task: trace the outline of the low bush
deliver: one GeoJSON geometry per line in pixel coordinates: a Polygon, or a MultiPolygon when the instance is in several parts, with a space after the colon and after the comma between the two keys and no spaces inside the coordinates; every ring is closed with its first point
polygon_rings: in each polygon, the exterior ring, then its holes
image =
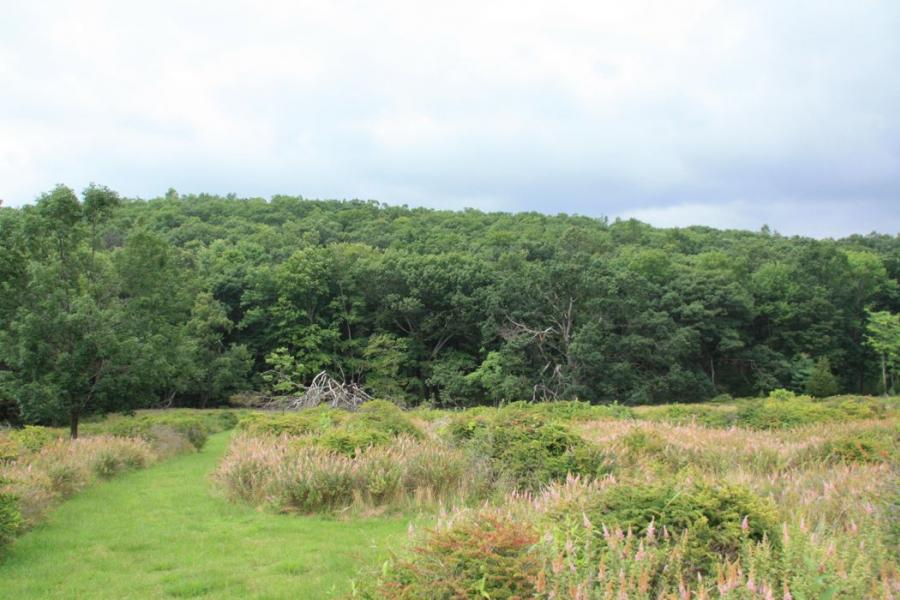
{"type": "Polygon", "coordinates": [[[11,439],[15,441],[23,450],[30,452],[35,452],[47,445],[62,437],[59,432],[45,427],[27,425],[23,428],[18,430],[13,430],[10,435],[11,439]]]}
{"type": "Polygon", "coordinates": [[[518,402],[511,403],[503,407],[500,411],[507,412],[517,412],[521,411],[540,415],[548,419],[566,421],[576,421],[608,418],[613,419],[631,419],[633,415],[631,408],[623,405],[616,404],[594,405],[588,402],[575,400],[569,401],[535,402],[534,403],[518,402]]]}
{"type": "Polygon", "coordinates": [[[898,446],[897,432],[879,431],[867,431],[848,434],[827,441],[823,444],[822,453],[826,458],[843,462],[862,463],[887,463],[895,460],[898,446]]]}
{"type": "Polygon", "coordinates": [[[845,415],[840,410],[821,402],[816,402],[803,396],[784,400],[768,399],[746,403],[738,410],[737,421],[740,426],[756,429],[781,429],[794,428],[819,423],[831,422],[839,420],[845,415]]]}
{"type": "Polygon", "coordinates": [[[21,429],[7,429],[0,431],[0,463],[17,460],[21,456],[27,453],[35,452],[63,436],[59,431],[44,427],[28,425],[21,429]]]}
{"type": "Polygon", "coordinates": [[[671,405],[648,406],[635,408],[633,412],[636,417],[643,420],[676,424],[696,424],[711,427],[729,427],[735,424],[737,420],[737,410],[735,406],[726,404],[669,404],[671,405]]]}
{"type": "Polygon", "coordinates": [[[422,438],[423,434],[400,408],[390,402],[375,400],[364,404],[358,411],[354,412],[322,407],[291,413],[267,414],[256,413],[245,416],[239,423],[239,429],[251,435],[286,435],[305,438],[308,442],[350,456],[358,449],[386,445],[399,436],[422,438]]]}
{"type": "Polygon", "coordinates": [[[132,415],[113,415],[100,422],[84,424],[82,430],[85,435],[107,434],[119,437],[139,437],[153,443],[157,434],[167,429],[174,431],[188,440],[195,449],[202,449],[207,439],[208,435],[233,428],[238,422],[238,417],[233,411],[221,410],[167,410],[165,411],[148,411],[132,415]]]}
{"type": "Polygon", "coordinates": [[[539,536],[531,525],[494,511],[484,510],[471,517],[461,520],[449,526],[432,531],[409,559],[398,560],[385,563],[375,596],[400,600],[414,600],[422,598],[481,598],[504,599],[533,597],[537,591],[535,586],[541,566],[541,557],[531,551],[539,536]]]}
{"type": "Polygon", "coordinates": [[[21,452],[21,448],[17,442],[7,433],[0,431],[0,463],[12,461],[16,460],[21,452]]]}
{"type": "MultiPolygon", "coordinates": [[[[0,492],[0,555],[2,555],[2,548],[13,539],[21,524],[21,515],[19,510],[17,498],[12,494],[0,492]]],[[[4,483],[1,479],[0,486],[4,483]]]]}
{"type": "Polygon", "coordinates": [[[552,480],[563,479],[570,473],[592,477],[602,475],[610,471],[610,458],[600,450],[586,442],[560,422],[549,420],[541,414],[514,408],[510,410],[502,410],[491,414],[461,415],[448,424],[446,432],[453,441],[466,447],[475,455],[488,459],[498,480],[520,490],[536,490],[552,480]]]}
{"type": "Polygon", "coordinates": [[[685,566],[711,576],[711,566],[720,558],[735,559],[744,539],[759,541],[766,539],[778,541],[778,521],[775,506],[746,488],[732,485],[714,485],[696,483],[689,486],[679,487],[672,484],[622,484],[608,487],[590,498],[579,514],[566,516],[576,520],[585,514],[592,522],[623,531],[631,531],[640,536],[645,535],[649,527],[686,537],[685,566]]]}

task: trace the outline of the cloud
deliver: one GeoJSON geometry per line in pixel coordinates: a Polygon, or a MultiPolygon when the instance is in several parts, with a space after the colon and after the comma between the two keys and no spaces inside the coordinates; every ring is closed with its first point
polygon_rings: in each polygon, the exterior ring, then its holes
{"type": "Polygon", "coordinates": [[[59,181],[78,187],[97,180],[128,195],[155,196],[172,185],[182,191],[263,195],[298,192],[308,197],[359,197],[417,205],[611,215],[642,215],[648,220],[755,228],[764,221],[779,230],[831,236],[838,226],[807,217],[811,206],[828,206],[845,232],[868,229],[873,217],[880,230],[895,234],[900,175],[900,4],[886,0],[858,3],[673,1],[669,2],[454,2],[251,2],[240,0],[137,3],[51,0],[6,7],[0,30],[0,196],[13,205],[27,202],[59,181]],[[863,201],[866,211],[850,208],[863,201]]]}

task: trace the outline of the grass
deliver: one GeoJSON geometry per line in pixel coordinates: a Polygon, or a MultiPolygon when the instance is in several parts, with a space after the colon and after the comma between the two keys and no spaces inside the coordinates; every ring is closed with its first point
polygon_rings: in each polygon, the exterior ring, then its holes
{"type": "Polygon", "coordinates": [[[348,521],[324,517],[278,516],[231,503],[213,494],[207,477],[221,459],[229,440],[230,433],[213,434],[202,452],[177,457],[145,470],[129,473],[113,481],[90,488],[52,511],[46,521],[16,541],[0,565],[0,598],[326,598],[347,593],[358,568],[406,541],[408,519],[399,517],[348,521]]]}

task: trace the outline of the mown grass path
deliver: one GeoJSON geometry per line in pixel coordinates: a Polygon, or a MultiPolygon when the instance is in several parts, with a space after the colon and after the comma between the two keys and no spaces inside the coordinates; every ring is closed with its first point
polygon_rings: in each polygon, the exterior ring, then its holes
{"type": "Polygon", "coordinates": [[[52,512],[48,520],[16,541],[0,565],[0,599],[58,598],[325,598],[349,593],[349,582],[363,562],[370,563],[385,555],[390,546],[404,540],[408,520],[399,518],[345,521],[325,518],[276,515],[233,504],[211,493],[208,477],[227,447],[229,433],[213,435],[201,453],[179,457],[86,490],[52,512]]]}

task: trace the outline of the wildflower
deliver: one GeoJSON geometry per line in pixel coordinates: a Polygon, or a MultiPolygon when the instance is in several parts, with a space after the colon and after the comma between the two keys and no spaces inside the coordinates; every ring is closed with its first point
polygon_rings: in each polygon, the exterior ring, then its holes
{"type": "Polygon", "coordinates": [[[749,527],[748,516],[745,516],[742,521],[741,524],[741,528],[744,533],[746,533],[749,531],[749,527]]]}
{"type": "Polygon", "coordinates": [[[655,518],[652,518],[650,523],[647,528],[646,535],[647,540],[652,543],[655,538],[655,518]]]}

